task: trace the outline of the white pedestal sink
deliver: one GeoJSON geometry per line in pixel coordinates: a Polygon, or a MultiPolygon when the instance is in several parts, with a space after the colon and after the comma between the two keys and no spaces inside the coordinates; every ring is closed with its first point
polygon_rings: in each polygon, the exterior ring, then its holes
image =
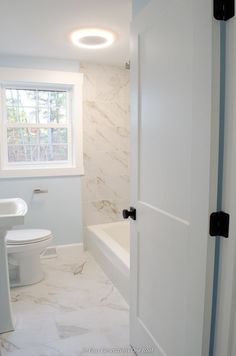
{"type": "Polygon", "coordinates": [[[9,278],[8,267],[7,252],[6,241],[5,239],[7,231],[11,229],[14,225],[20,225],[24,224],[24,217],[27,212],[27,205],[22,199],[16,198],[14,199],[0,199],[0,333],[8,332],[14,330],[10,298],[10,293],[9,278]]]}

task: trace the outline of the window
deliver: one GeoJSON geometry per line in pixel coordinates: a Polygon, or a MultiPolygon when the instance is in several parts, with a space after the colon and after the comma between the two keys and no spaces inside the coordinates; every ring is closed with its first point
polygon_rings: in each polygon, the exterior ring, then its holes
{"type": "Polygon", "coordinates": [[[30,164],[54,162],[64,162],[66,163],[71,162],[71,124],[69,108],[69,93],[66,91],[58,91],[34,89],[27,89],[5,88],[6,117],[6,128],[5,132],[7,144],[7,158],[8,164],[30,164]]]}
{"type": "MultiPolygon", "coordinates": [[[[17,81],[13,83],[8,79],[9,83],[1,82],[1,89],[2,93],[1,98],[1,169],[0,176],[38,176],[77,174],[83,174],[82,149],[81,91],[81,78],[79,74],[68,73],[69,78],[73,74],[76,76],[73,82],[66,80],[66,73],[61,73],[63,80],[57,79],[61,77],[58,72],[46,72],[46,74],[56,78],[51,82],[45,81],[45,71],[12,70],[23,78],[25,73],[27,78],[23,81],[17,81]],[[34,82],[34,77],[35,71],[37,75],[37,81],[34,82]],[[43,77],[39,83],[40,79],[40,71],[43,77]],[[30,82],[26,81],[30,76],[30,82]]],[[[1,79],[1,68],[0,70],[0,81],[1,79]]]]}

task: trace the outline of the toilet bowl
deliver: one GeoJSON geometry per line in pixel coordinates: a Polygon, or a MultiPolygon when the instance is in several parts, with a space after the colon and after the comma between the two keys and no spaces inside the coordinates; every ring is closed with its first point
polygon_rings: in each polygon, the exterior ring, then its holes
{"type": "Polygon", "coordinates": [[[6,238],[7,246],[8,257],[9,275],[11,288],[12,287],[29,285],[32,284],[37,283],[42,280],[44,275],[42,269],[40,258],[40,255],[46,248],[50,243],[53,238],[52,232],[48,230],[36,229],[26,229],[24,230],[14,230],[8,231],[6,238]]]}

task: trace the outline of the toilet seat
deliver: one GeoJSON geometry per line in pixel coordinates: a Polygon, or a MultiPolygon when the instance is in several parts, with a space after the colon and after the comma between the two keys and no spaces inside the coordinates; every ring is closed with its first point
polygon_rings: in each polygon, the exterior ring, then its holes
{"type": "Polygon", "coordinates": [[[6,238],[7,245],[24,245],[38,243],[52,238],[52,234],[51,231],[42,229],[24,229],[22,230],[14,230],[8,231],[6,238]]]}

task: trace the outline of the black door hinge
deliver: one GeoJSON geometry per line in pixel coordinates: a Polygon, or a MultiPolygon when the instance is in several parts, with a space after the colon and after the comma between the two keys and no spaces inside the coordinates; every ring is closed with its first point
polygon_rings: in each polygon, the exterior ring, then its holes
{"type": "Polygon", "coordinates": [[[211,214],[210,219],[210,236],[216,236],[228,238],[229,234],[229,227],[230,215],[222,211],[218,211],[220,212],[215,212],[211,214]]]}
{"type": "Polygon", "coordinates": [[[214,15],[215,19],[220,20],[226,21],[235,16],[235,0],[214,0],[214,15]]]}

